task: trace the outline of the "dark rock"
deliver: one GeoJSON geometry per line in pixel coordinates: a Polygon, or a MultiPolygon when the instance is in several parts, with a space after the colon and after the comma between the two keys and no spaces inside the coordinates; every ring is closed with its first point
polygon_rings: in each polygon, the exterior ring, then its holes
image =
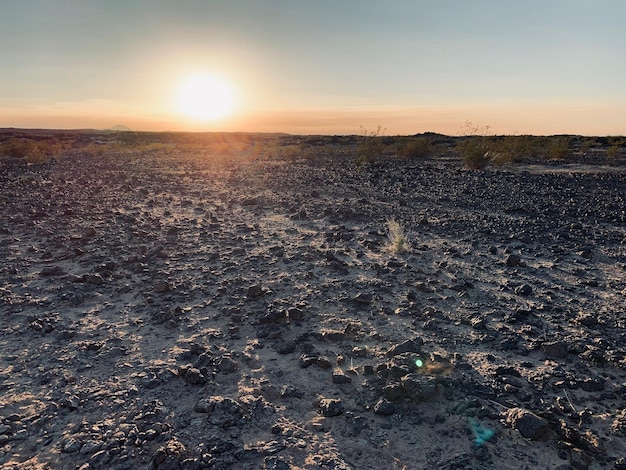
{"type": "Polygon", "coordinates": [[[304,314],[303,310],[297,307],[292,307],[287,310],[287,314],[290,320],[298,321],[302,321],[304,318],[304,314]]]}
{"type": "Polygon", "coordinates": [[[206,383],[207,379],[198,369],[194,368],[189,368],[185,373],[184,379],[190,384],[195,385],[202,385],[206,383]]]}
{"type": "Polygon", "coordinates": [[[323,416],[328,417],[333,417],[341,415],[344,411],[344,405],[340,399],[334,399],[324,398],[320,400],[319,407],[320,412],[323,416]]]}
{"type": "Polygon", "coordinates": [[[83,282],[94,285],[103,285],[105,282],[104,278],[99,274],[87,274],[83,275],[83,282]]]}
{"type": "Polygon", "coordinates": [[[332,382],[335,384],[344,384],[351,383],[352,381],[351,377],[347,376],[342,370],[337,368],[333,371],[332,378],[332,382]]]}
{"type": "Polygon", "coordinates": [[[314,364],[318,361],[318,357],[317,356],[305,355],[301,355],[299,359],[299,366],[302,368],[306,368],[314,364]]]}
{"type": "Polygon", "coordinates": [[[533,290],[531,286],[527,284],[523,284],[515,288],[514,292],[518,295],[524,296],[528,296],[532,294],[533,290]]]}
{"type": "Polygon", "coordinates": [[[411,339],[395,345],[388,350],[387,355],[391,357],[405,353],[414,353],[421,354],[421,347],[423,344],[423,340],[418,337],[417,338],[411,339]]]}
{"type": "Polygon", "coordinates": [[[505,262],[506,266],[512,267],[523,266],[524,266],[524,264],[520,256],[515,254],[510,254],[507,258],[505,262]]]}
{"type": "Polygon", "coordinates": [[[244,412],[240,403],[233,399],[220,396],[214,396],[207,399],[206,407],[209,411],[209,423],[222,427],[227,427],[236,425],[244,412]]]}
{"type": "Polygon", "coordinates": [[[505,413],[505,417],[506,423],[514,429],[518,430],[522,436],[534,440],[540,440],[545,437],[549,430],[548,422],[544,419],[525,409],[521,408],[512,408],[505,413]]]}
{"type": "Polygon", "coordinates": [[[288,470],[292,469],[291,465],[287,462],[280,456],[270,456],[265,458],[263,464],[263,470],[288,470]]]}
{"type": "Polygon", "coordinates": [[[238,369],[238,364],[236,360],[227,355],[224,355],[219,358],[217,362],[217,367],[218,371],[225,373],[231,373],[238,369]]]}
{"type": "Polygon", "coordinates": [[[283,341],[285,342],[281,342],[276,346],[276,350],[279,354],[284,355],[289,354],[295,351],[297,345],[296,345],[295,341],[283,341]]]}
{"type": "Polygon", "coordinates": [[[557,359],[561,359],[567,356],[568,352],[568,347],[566,343],[562,341],[554,341],[550,342],[543,343],[541,347],[545,354],[549,357],[557,359]]]}
{"type": "Polygon", "coordinates": [[[585,391],[590,392],[597,392],[605,390],[605,383],[606,383],[605,379],[598,377],[586,377],[588,378],[581,379],[576,381],[576,385],[585,391]]]}
{"type": "Polygon", "coordinates": [[[386,399],[381,397],[374,406],[373,409],[374,413],[385,416],[391,416],[395,411],[395,405],[386,399]]]}
{"type": "Polygon", "coordinates": [[[322,338],[324,341],[333,342],[337,342],[345,340],[347,334],[343,331],[335,330],[326,330],[322,332],[322,338]]]}
{"type": "Polygon", "coordinates": [[[400,383],[397,382],[389,384],[382,389],[382,393],[383,397],[391,401],[397,401],[405,397],[406,397],[406,392],[404,388],[400,383]]]}
{"type": "Polygon", "coordinates": [[[358,304],[363,305],[367,305],[371,303],[373,298],[373,297],[371,293],[359,293],[355,296],[354,301],[358,304]]]}
{"type": "Polygon", "coordinates": [[[43,277],[52,276],[64,274],[64,272],[61,268],[60,266],[47,266],[49,267],[45,267],[40,271],[39,275],[43,277]]]}
{"type": "Polygon", "coordinates": [[[316,358],[316,365],[322,369],[329,369],[332,367],[332,363],[330,359],[328,357],[324,356],[319,356],[321,357],[316,358]]]}
{"type": "Polygon", "coordinates": [[[415,402],[419,402],[433,398],[436,393],[436,379],[433,377],[424,376],[414,373],[402,377],[401,382],[402,388],[404,389],[406,396],[415,402]]]}

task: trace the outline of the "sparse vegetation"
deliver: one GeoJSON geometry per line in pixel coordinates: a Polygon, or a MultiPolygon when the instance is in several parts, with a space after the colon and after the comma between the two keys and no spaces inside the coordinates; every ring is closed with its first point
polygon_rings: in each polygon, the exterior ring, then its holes
{"type": "Polygon", "coordinates": [[[373,162],[380,158],[383,154],[385,145],[383,139],[384,134],[386,130],[379,125],[375,131],[369,131],[365,128],[361,126],[361,141],[358,146],[357,155],[355,162],[359,167],[373,162]]]}
{"type": "Polygon", "coordinates": [[[24,138],[10,138],[0,144],[0,155],[7,157],[23,159],[26,162],[34,164],[48,163],[53,158],[57,158],[65,151],[71,147],[71,142],[51,140],[35,140],[24,138]]]}
{"type": "Polygon", "coordinates": [[[415,159],[429,157],[433,155],[437,152],[437,148],[432,142],[430,138],[425,136],[420,136],[410,140],[398,146],[398,156],[409,159],[415,159]]]}
{"type": "Polygon", "coordinates": [[[617,157],[618,156],[621,149],[621,146],[617,145],[613,145],[608,148],[606,153],[607,157],[612,159],[617,157]]]}
{"type": "Polygon", "coordinates": [[[394,219],[387,219],[387,233],[389,244],[389,249],[391,253],[395,255],[400,254],[406,253],[408,250],[408,239],[404,230],[401,224],[394,219]]]}
{"type": "Polygon", "coordinates": [[[468,120],[464,126],[464,130],[463,134],[466,138],[458,144],[458,148],[463,160],[465,167],[474,170],[480,170],[485,168],[491,161],[493,155],[494,147],[488,138],[489,126],[476,126],[468,120]]]}
{"type": "Polygon", "coordinates": [[[562,160],[566,158],[569,154],[569,139],[566,137],[555,137],[550,139],[545,149],[545,159],[551,159],[562,160]]]}

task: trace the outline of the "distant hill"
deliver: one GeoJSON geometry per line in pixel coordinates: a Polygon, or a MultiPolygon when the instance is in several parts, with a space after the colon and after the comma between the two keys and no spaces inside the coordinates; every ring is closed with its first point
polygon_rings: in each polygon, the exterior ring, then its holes
{"type": "Polygon", "coordinates": [[[132,129],[131,129],[126,126],[119,124],[105,130],[114,131],[132,131],[132,129]]]}

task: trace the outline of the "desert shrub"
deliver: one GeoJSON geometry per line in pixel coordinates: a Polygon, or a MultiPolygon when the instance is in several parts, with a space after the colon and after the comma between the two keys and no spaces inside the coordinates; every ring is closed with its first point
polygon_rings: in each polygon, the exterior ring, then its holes
{"type": "Polygon", "coordinates": [[[503,138],[498,142],[494,151],[493,163],[499,165],[515,163],[531,158],[536,154],[536,145],[532,136],[524,135],[510,135],[503,138]]]}
{"type": "Polygon", "coordinates": [[[606,154],[608,158],[615,158],[618,156],[621,149],[621,146],[617,145],[613,144],[615,145],[612,145],[607,149],[606,154]]]}
{"type": "Polygon", "coordinates": [[[430,138],[424,136],[420,136],[398,146],[398,156],[405,158],[412,159],[423,158],[431,156],[436,153],[436,146],[432,142],[430,138]]]}
{"type": "Polygon", "coordinates": [[[467,168],[475,170],[480,170],[485,168],[491,162],[493,155],[493,146],[485,136],[476,136],[474,137],[470,137],[459,143],[457,147],[463,159],[464,165],[467,168]]]}
{"type": "Polygon", "coordinates": [[[399,223],[394,219],[387,219],[387,234],[389,243],[388,247],[390,252],[395,255],[396,254],[402,254],[408,252],[408,239],[404,230],[400,223],[399,223]]]}
{"type": "Polygon", "coordinates": [[[60,156],[66,148],[71,144],[64,142],[51,140],[47,141],[37,141],[29,139],[19,138],[12,138],[7,140],[0,145],[0,154],[10,157],[23,159],[29,163],[37,164],[49,162],[51,158],[60,156]]]}
{"type": "Polygon", "coordinates": [[[361,141],[358,146],[357,150],[357,154],[355,162],[359,167],[375,161],[383,155],[385,144],[383,138],[385,130],[379,125],[375,131],[369,131],[361,126],[361,141]]]}
{"type": "Polygon", "coordinates": [[[4,142],[0,146],[0,151],[3,155],[15,158],[25,158],[38,152],[37,143],[29,139],[11,138],[4,142]]]}
{"type": "Polygon", "coordinates": [[[554,137],[549,139],[545,149],[545,158],[549,159],[553,159],[560,160],[565,159],[569,154],[569,139],[566,137],[554,137]]]}
{"type": "Polygon", "coordinates": [[[461,142],[457,144],[457,149],[462,157],[465,168],[476,170],[484,169],[492,161],[493,155],[496,149],[491,139],[488,137],[490,126],[476,126],[470,121],[466,121],[463,127],[462,134],[466,137],[461,142]]]}

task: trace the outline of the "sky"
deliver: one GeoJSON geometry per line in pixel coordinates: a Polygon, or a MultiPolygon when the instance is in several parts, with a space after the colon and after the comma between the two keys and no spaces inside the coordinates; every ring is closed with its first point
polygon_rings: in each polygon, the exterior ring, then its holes
{"type": "Polygon", "coordinates": [[[626,135],[626,27],[626,3],[622,0],[427,0],[0,0],[0,127],[43,128],[107,128],[120,124],[136,130],[249,131],[306,134],[356,134],[381,128],[386,135],[438,132],[457,135],[466,131],[468,121],[495,134],[548,134],[626,135]],[[180,110],[181,83],[198,74],[209,74],[227,85],[234,96],[230,114],[207,120],[180,110]]]}

